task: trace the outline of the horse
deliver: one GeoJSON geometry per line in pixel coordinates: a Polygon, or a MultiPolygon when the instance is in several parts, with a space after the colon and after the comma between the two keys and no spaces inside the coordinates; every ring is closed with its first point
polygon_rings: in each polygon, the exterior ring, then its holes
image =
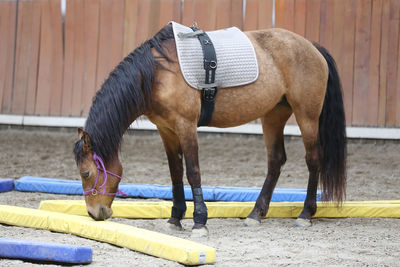
{"type": "MultiPolygon", "coordinates": [[[[267,214],[272,194],[286,160],[283,131],[286,123],[293,112],[300,129],[305,149],[305,161],[309,171],[309,178],[304,206],[295,224],[299,226],[311,226],[311,219],[317,209],[316,199],[318,183],[321,184],[323,201],[335,201],[339,205],[344,200],[346,191],[346,142],[345,119],[341,84],[335,61],[325,48],[287,30],[273,28],[261,30],[245,32],[254,47],[259,65],[259,78],[254,82],[246,85],[228,88],[220,88],[216,96],[214,114],[208,126],[223,128],[237,126],[260,118],[267,152],[268,172],[260,193],[251,212],[245,220],[244,225],[258,225],[267,214]]],[[[185,217],[186,207],[183,180],[183,157],[185,163],[187,180],[192,189],[194,205],[192,233],[207,233],[207,208],[203,198],[198,153],[197,125],[201,109],[201,91],[191,88],[184,80],[177,59],[176,45],[171,24],[167,25],[124,58],[109,75],[93,99],[84,129],[78,128],[78,139],[74,147],[75,160],[81,177],[88,214],[95,220],[105,220],[112,215],[111,205],[117,193],[123,169],[118,156],[123,135],[132,122],[144,114],[157,127],[167,156],[172,184],[173,206],[167,224],[172,228],[182,230],[181,220],[185,217]]]]}

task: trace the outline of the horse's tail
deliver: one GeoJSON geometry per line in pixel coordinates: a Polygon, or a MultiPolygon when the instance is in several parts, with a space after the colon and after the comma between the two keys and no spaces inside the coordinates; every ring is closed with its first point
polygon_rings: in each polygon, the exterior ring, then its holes
{"type": "Polygon", "coordinates": [[[325,59],[329,68],[329,75],[323,107],[319,120],[319,140],[320,174],[320,182],[323,192],[323,200],[327,201],[336,200],[339,204],[344,200],[346,193],[346,159],[347,155],[346,142],[346,128],[344,108],[342,94],[342,88],[334,59],[324,47],[314,44],[325,59]]]}

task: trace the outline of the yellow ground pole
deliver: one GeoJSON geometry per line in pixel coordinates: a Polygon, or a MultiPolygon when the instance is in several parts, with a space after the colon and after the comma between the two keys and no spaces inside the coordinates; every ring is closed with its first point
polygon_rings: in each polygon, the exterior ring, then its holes
{"type": "MultiPolygon", "coordinates": [[[[313,217],[323,217],[327,218],[344,217],[373,217],[400,218],[400,200],[389,200],[387,201],[349,201],[345,202],[339,207],[334,203],[326,203],[318,202],[317,212],[313,217]]],[[[114,201],[112,206],[113,212],[113,217],[128,218],[140,218],[144,219],[169,218],[171,213],[172,201],[114,201]]],[[[254,202],[207,202],[208,214],[209,218],[245,218],[251,211],[254,206],[254,202]]],[[[39,209],[78,215],[87,215],[85,203],[83,200],[47,200],[40,203],[39,209]]],[[[274,218],[297,218],[303,207],[303,202],[271,202],[267,217],[274,218]]],[[[187,207],[186,218],[192,218],[193,210],[193,202],[187,202],[187,207]]]]}
{"type": "Polygon", "coordinates": [[[210,264],[215,262],[216,256],[216,252],[214,248],[191,241],[131,226],[108,221],[97,222],[88,217],[65,214],[57,212],[25,208],[13,206],[0,205],[0,223],[17,226],[33,228],[65,233],[70,233],[79,236],[124,247],[147,254],[188,265],[210,264]]]}

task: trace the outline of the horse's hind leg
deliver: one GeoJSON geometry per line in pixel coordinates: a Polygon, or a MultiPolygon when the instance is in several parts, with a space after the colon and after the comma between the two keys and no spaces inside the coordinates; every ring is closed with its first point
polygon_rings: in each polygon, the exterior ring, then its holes
{"type": "Polygon", "coordinates": [[[313,120],[309,118],[307,119],[296,117],[302,134],[303,142],[305,147],[306,153],[306,162],[309,172],[309,179],[307,189],[307,195],[305,200],[303,209],[301,213],[296,221],[296,226],[311,226],[311,218],[316,212],[317,208],[316,199],[316,195],[318,183],[319,173],[319,162],[318,139],[318,125],[319,121],[318,118],[313,119],[313,120]]]}
{"type": "Polygon", "coordinates": [[[256,201],[256,203],[252,211],[248,216],[244,223],[246,226],[260,223],[261,219],[267,214],[272,194],[278,180],[282,167],[286,161],[286,155],[284,145],[284,140],[283,131],[286,123],[292,112],[290,106],[286,104],[279,104],[261,120],[262,124],[265,144],[267,149],[268,159],[268,173],[261,191],[256,201]]]}
{"type": "Polygon", "coordinates": [[[160,135],[162,139],[167,156],[168,160],[172,184],[173,200],[173,205],[171,213],[171,217],[168,221],[169,226],[174,229],[182,230],[182,226],[180,220],[184,218],[186,210],[186,205],[184,192],[183,177],[182,150],[179,141],[178,137],[171,130],[164,128],[158,128],[160,135]]]}

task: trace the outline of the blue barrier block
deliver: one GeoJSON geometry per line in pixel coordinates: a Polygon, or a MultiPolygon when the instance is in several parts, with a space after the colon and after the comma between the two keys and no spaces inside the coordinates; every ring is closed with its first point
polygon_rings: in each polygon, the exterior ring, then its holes
{"type": "Polygon", "coordinates": [[[0,258],[5,258],[40,261],[68,263],[73,264],[81,264],[90,263],[92,260],[92,248],[87,247],[59,244],[16,239],[0,238],[0,258]]]}
{"type": "Polygon", "coordinates": [[[14,190],[14,179],[2,178],[0,178],[0,192],[5,192],[14,190]]]}
{"type": "MultiPolygon", "coordinates": [[[[83,193],[81,181],[25,176],[15,181],[15,190],[21,191],[38,192],[61,194],[73,194],[75,195],[83,193]]],[[[237,201],[241,202],[248,201],[256,201],[256,200],[262,188],[256,187],[226,187],[219,186],[215,187],[207,186],[203,186],[203,197],[205,201],[237,201]]],[[[127,184],[121,183],[119,189],[130,197],[168,199],[172,199],[172,187],[168,185],[136,184],[127,184]]],[[[280,188],[275,188],[271,201],[276,202],[283,202],[304,201],[306,196],[306,189],[280,188]]],[[[186,200],[193,200],[192,193],[190,186],[185,186],[184,190],[186,200]]],[[[318,190],[317,200],[320,201],[320,193],[318,190]]]]}
{"type": "Polygon", "coordinates": [[[70,180],[50,178],[36,177],[29,176],[25,176],[15,181],[15,190],[19,191],[32,192],[38,192],[59,194],[76,195],[84,194],[83,193],[82,185],[81,181],[70,180]]]}

